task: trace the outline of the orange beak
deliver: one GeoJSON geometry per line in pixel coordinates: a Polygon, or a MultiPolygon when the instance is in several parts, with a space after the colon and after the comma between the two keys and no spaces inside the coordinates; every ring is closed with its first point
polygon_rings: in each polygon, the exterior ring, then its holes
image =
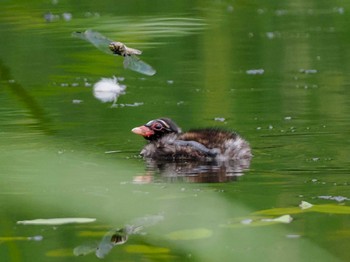
{"type": "Polygon", "coordinates": [[[136,127],[131,130],[134,133],[138,135],[140,135],[144,137],[148,137],[152,135],[154,135],[154,131],[149,128],[145,126],[139,126],[141,127],[136,127]]]}

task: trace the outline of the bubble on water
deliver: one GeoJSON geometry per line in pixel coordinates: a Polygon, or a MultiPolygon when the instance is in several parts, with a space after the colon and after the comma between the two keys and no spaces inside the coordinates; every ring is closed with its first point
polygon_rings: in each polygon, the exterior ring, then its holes
{"type": "Polygon", "coordinates": [[[343,7],[334,7],[333,11],[334,9],[334,12],[341,14],[344,14],[345,11],[343,7]]]}
{"type": "Polygon", "coordinates": [[[62,14],[62,18],[66,21],[70,21],[72,19],[72,15],[73,14],[69,13],[66,12],[62,14]]]}
{"type": "Polygon", "coordinates": [[[279,9],[281,10],[276,10],[275,13],[277,16],[282,16],[287,14],[288,12],[288,11],[284,9],[279,9]]]}
{"type": "Polygon", "coordinates": [[[43,240],[43,236],[39,235],[35,235],[37,236],[28,237],[29,240],[36,241],[42,241],[43,240]]]}
{"type": "Polygon", "coordinates": [[[264,74],[264,69],[249,69],[251,70],[247,70],[246,73],[250,75],[260,75],[264,74]]]}
{"type": "Polygon", "coordinates": [[[223,122],[226,120],[225,118],[221,117],[216,117],[215,116],[214,121],[223,122]]]}
{"type": "Polygon", "coordinates": [[[74,104],[79,104],[83,102],[83,100],[75,99],[73,99],[72,102],[74,104]]]}
{"type": "Polygon", "coordinates": [[[60,19],[60,16],[58,15],[53,14],[50,12],[44,14],[44,18],[46,22],[52,22],[56,21],[60,19]]]}
{"type": "Polygon", "coordinates": [[[254,221],[251,219],[244,219],[239,222],[242,224],[247,225],[252,223],[254,221]]]}
{"type": "Polygon", "coordinates": [[[334,200],[338,202],[342,202],[345,201],[350,200],[349,198],[341,196],[318,196],[319,199],[334,200]]]}
{"type": "Polygon", "coordinates": [[[299,71],[300,73],[309,74],[314,74],[318,73],[318,70],[316,69],[300,69],[299,71]]]}
{"type": "Polygon", "coordinates": [[[229,12],[233,12],[234,11],[234,7],[232,5],[228,5],[227,8],[228,13],[229,12]]]}
{"type": "Polygon", "coordinates": [[[257,13],[260,14],[260,15],[265,13],[265,10],[260,8],[261,9],[257,9],[257,13]]]}
{"type": "Polygon", "coordinates": [[[270,39],[276,38],[274,37],[276,36],[274,32],[266,32],[266,37],[270,39]]]}
{"type": "Polygon", "coordinates": [[[298,234],[287,234],[286,237],[292,239],[300,238],[302,236],[298,234]]]}

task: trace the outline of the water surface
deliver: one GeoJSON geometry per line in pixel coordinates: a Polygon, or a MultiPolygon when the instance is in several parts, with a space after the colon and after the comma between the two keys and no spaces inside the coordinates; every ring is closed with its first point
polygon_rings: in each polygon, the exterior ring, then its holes
{"type": "Polygon", "coordinates": [[[130,234],[126,242],[113,248],[105,257],[105,261],[280,261],[281,257],[287,261],[347,261],[349,240],[348,219],[349,179],[349,87],[349,4],[343,1],[280,2],[276,1],[243,3],[238,1],[169,1],[166,5],[159,1],[100,2],[90,1],[36,1],[30,4],[22,0],[1,3],[0,94],[0,177],[1,181],[0,206],[0,253],[4,261],[56,261],[97,260],[93,253],[82,258],[74,256],[73,249],[85,243],[98,243],[111,229],[120,229],[135,219],[151,216],[162,216],[162,220],[144,228],[139,234],[130,234]],[[199,180],[176,176],[170,177],[148,169],[138,155],[145,141],[130,132],[132,128],[160,116],[172,117],[185,130],[195,127],[216,126],[236,130],[251,143],[254,155],[250,170],[226,183],[192,183],[199,180]],[[141,58],[157,70],[157,74],[150,77],[122,68],[122,58],[105,55],[87,43],[71,37],[72,32],[89,28],[144,52],[141,58]],[[112,108],[112,102],[103,103],[93,96],[92,86],[101,79],[115,77],[127,88],[112,108]],[[96,222],[85,224],[47,225],[20,225],[17,221],[45,218],[72,218],[96,218],[96,222]],[[295,211],[302,200],[315,205],[316,209],[291,213],[293,220],[289,223],[263,223],[260,219],[273,218],[295,211]],[[256,211],[283,208],[279,215],[256,214],[256,211]]]}

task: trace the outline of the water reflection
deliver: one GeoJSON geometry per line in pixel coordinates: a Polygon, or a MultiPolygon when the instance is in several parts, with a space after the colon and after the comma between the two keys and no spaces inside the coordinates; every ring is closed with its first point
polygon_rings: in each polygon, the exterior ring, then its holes
{"type": "Polygon", "coordinates": [[[146,159],[147,171],[145,175],[141,176],[135,176],[132,181],[137,184],[144,183],[150,183],[159,180],[163,182],[178,182],[201,183],[220,183],[237,181],[238,177],[244,175],[244,171],[249,170],[251,159],[240,159],[221,162],[214,161],[210,162],[189,162],[185,161],[181,162],[180,161],[176,162],[163,161],[151,159],[146,159]]]}
{"type": "Polygon", "coordinates": [[[26,87],[17,82],[12,76],[9,68],[4,64],[0,60],[0,79],[4,84],[4,86],[8,88],[6,89],[10,90],[13,95],[15,101],[19,101],[23,106],[30,114],[35,126],[46,134],[51,134],[55,132],[51,127],[51,119],[48,115],[45,110],[40,104],[34,96],[28,91],[26,87]]]}
{"type": "Polygon", "coordinates": [[[143,229],[151,226],[155,225],[164,219],[164,215],[148,215],[143,217],[137,218],[133,220],[122,228],[116,228],[109,231],[103,236],[100,242],[94,243],[86,243],[82,245],[75,247],[73,251],[74,255],[77,256],[86,255],[95,252],[95,255],[99,258],[104,258],[115,246],[124,244],[127,242],[130,235],[139,234],[144,234],[143,229]]]}

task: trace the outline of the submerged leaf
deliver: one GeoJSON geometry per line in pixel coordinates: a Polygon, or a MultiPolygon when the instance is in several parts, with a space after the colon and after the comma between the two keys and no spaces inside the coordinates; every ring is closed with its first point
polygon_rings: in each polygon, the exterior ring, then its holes
{"type": "Polygon", "coordinates": [[[298,207],[291,207],[289,208],[276,208],[264,210],[254,212],[253,214],[256,215],[270,215],[272,216],[277,215],[292,214],[296,214],[304,212],[298,207]]]}
{"type": "Polygon", "coordinates": [[[323,205],[314,205],[311,211],[324,213],[341,214],[350,214],[350,208],[349,206],[335,205],[330,204],[327,204],[323,205]]]}
{"type": "Polygon", "coordinates": [[[286,214],[288,215],[283,215],[279,217],[270,219],[263,219],[260,221],[265,222],[273,222],[284,223],[288,223],[292,222],[293,218],[290,215],[286,214]]]}
{"type": "Polygon", "coordinates": [[[323,213],[344,214],[350,214],[350,208],[349,206],[337,205],[330,204],[322,205],[313,205],[307,202],[303,201],[300,205],[299,207],[283,208],[277,208],[258,211],[253,213],[255,215],[282,215],[287,213],[288,214],[297,214],[307,212],[318,212],[323,213]]]}
{"type": "Polygon", "coordinates": [[[28,225],[59,225],[75,223],[90,223],[96,221],[96,219],[94,218],[53,218],[49,219],[39,219],[29,220],[17,221],[17,224],[28,225]]]}
{"type": "Polygon", "coordinates": [[[168,253],[171,251],[167,248],[161,247],[156,247],[144,245],[127,245],[129,246],[125,246],[125,248],[126,252],[131,253],[136,253],[149,254],[153,254],[168,253]]]}

